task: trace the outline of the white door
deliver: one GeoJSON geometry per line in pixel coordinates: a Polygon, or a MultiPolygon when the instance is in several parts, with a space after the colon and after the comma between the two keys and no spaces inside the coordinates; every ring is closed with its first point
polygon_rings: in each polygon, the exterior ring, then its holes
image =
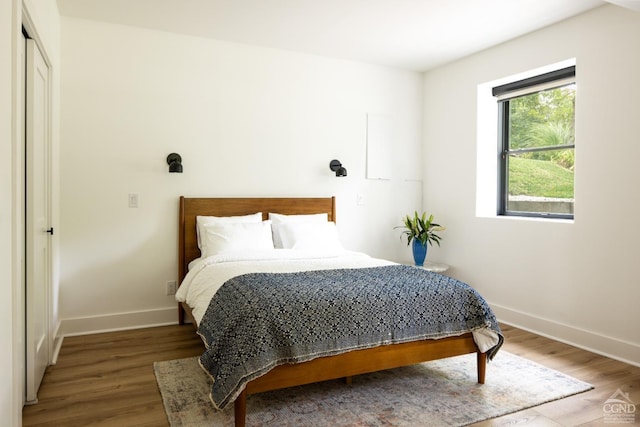
{"type": "Polygon", "coordinates": [[[50,187],[50,131],[49,73],[47,65],[33,40],[26,39],[26,115],[25,119],[26,181],[26,364],[26,402],[37,402],[37,392],[50,360],[49,314],[50,300],[50,261],[49,238],[53,231],[49,229],[50,187]]]}

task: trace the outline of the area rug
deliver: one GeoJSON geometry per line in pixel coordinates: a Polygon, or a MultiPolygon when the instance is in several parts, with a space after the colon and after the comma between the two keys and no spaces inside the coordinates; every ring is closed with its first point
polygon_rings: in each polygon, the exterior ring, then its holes
{"type": "MultiPolygon", "coordinates": [[[[589,390],[591,385],[502,350],[487,367],[486,382],[483,386],[477,383],[475,354],[467,355],[353,377],[352,386],[341,380],[331,381],[247,396],[247,425],[252,427],[281,426],[309,427],[362,426],[462,426],[514,412],[589,390]]],[[[189,358],[154,363],[154,370],[171,427],[233,426],[233,404],[223,411],[215,411],[209,400],[210,380],[194,358],[189,358]]]]}

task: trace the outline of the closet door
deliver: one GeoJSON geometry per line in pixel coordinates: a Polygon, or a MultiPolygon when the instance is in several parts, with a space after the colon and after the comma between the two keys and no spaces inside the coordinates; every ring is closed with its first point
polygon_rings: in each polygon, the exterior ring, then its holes
{"type": "Polygon", "coordinates": [[[49,329],[50,285],[51,274],[50,247],[49,240],[54,231],[49,228],[50,220],[50,105],[49,72],[48,67],[34,41],[28,38],[26,42],[25,151],[26,175],[26,287],[25,297],[26,313],[26,402],[37,402],[37,392],[50,359],[51,342],[49,329]]]}

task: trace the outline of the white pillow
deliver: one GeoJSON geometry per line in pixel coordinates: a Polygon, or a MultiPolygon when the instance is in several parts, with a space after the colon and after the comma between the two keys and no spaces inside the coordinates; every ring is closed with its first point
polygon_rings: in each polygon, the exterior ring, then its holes
{"type": "Polygon", "coordinates": [[[204,225],[208,224],[217,223],[258,223],[262,222],[262,213],[258,211],[258,213],[240,216],[229,216],[225,217],[207,216],[196,216],[196,228],[197,240],[198,248],[202,251],[201,237],[200,237],[203,233],[203,229],[204,225]]]}
{"type": "Polygon", "coordinates": [[[203,225],[202,243],[203,245],[202,252],[202,258],[211,256],[230,251],[256,250],[274,249],[271,230],[271,220],[258,223],[214,223],[203,225]]]}
{"type": "Polygon", "coordinates": [[[336,251],[344,250],[340,243],[335,223],[334,222],[294,222],[281,224],[280,229],[283,247],[284,249],[307,250],[336,251]]]}
{"type": "Polygon", "coordinates": [[[287,223],[328,223],[328,213],[293,215],[288,215],[273,213],[268,214],[269,219],[273,223],[272,227],[273,231],[273,239],[275,248],[284,248],[281,236],[281,225],[287,223]]]}

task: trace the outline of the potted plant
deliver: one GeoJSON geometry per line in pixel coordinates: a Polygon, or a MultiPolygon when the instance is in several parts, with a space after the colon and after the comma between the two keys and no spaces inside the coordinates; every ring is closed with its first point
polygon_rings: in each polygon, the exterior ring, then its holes
{"type": "Polygon", "coordinates": [[[416,210],[413,217],[407,214],[403,219],[404,225],[395,228],[405,228],[400,237],[406,234],[408,246],[413,242],[412,250],[414,259],[416,266],[423,266],[427,251],[427,244],[433,245],[434,241],[439,247],[441,238],[436,232],[445,230],[446,228],[434,222],[434,215],[430,214],[428,218],[426,212],[420,216],[416,210]]]}

